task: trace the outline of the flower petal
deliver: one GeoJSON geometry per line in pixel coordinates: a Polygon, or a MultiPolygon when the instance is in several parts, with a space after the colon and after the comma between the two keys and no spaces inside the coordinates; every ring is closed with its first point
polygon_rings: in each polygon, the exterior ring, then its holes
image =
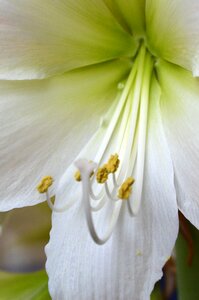
{"type": "Polygon", "coordinates": [[[0,48],[1,52],[0,61],[0,79],[21,79],[44,78],[55,74],[59,74],[72,69],[124,56],[132,56],[136,50],[135,43],[130,35],[125,32],[115,20],[106,6],[102,1],[82,0],[53,1],[49,0],[39,1],[27,0],[21,0],[17,2],[10,0],[6,1],[2,0],[0,14],[0,48]]]}
{"type": "Polygon", "coordinates": [[[199,4],[198,0],[189,0],[191,1],[183,0],[163,0],[159,1],[153,0],[146,0],[146,6],[147,32],[150,45],[154,52],[159,56],[169,61],[179,65],[193,72],[194,76],[199,76],[199,37],[198,33],[199,29],[199,17],[198,19],[199,4]]]}
{"type": "Polygon", "coordinates": [[[176,177],[175,184],[177,193],[178,197],[177,196],[178,201],[178,205],[179,209],[184,215],[189,220],[190,220],[193,225],[198,229],[199,229],[199,208],[198,201],[192,201],[189,194],[187,193],[186,188],[185,188],[181,186],[176,177]]]}
{"type": "MultiPolygon", "coordinates": [[[[178,219],[177,208],[173,178],[173,169],[167,145],[165,141],[160,118],[158,103],[159,91],[154,81],[151,98],[155,99],[152,105],[150,116],[144,187],[143,196],[143,201],[139,215],[135,218],[131,218],[124,203],[119,221],[109,241],[103,246],[95,245],[88,232],[82,207],[79,201],[68,211],[62,214],[53,213],[52,228],[49,244],[46,248],[47,258],[47,271],[50,279],[49,284],[50,292],[53,299],[78,299],[82,300],[101,299],[125,299],[144,300],[148,299],[155,282],[161,275],[161,269],[170,254],[176,239],[178,228],[178,219]]],[[[105,226],[108,217],[106,214],[97,225],[100,229],[105,226]]],[[[79,190],[76,194],[77,200],[80,196],[79,190]]]]}
{"type": "Polygon", "coordinates": [[[145,29],[145,0],[133,0],[129,1],[119,0],[104,0],[107,6],[115,17],[125,30],[134,35],[139,36],[143,36],[145,29]]]}
{"type": "Polygon", "coordinates": [[[198,120],[199,112],[199,83],[198,79],[192,77],[191,73],[181,68],[165,62],[161,61],[158,66],[158,76],[162,90],[161,107],[162,116],[164,123],[165,130],[175,170],[176,184],[178,191],[178,204],[183,213],[193,224],[199,228],[199,188],[198,184],[199,172],[199,124],[198,120]]]}
{"type": "Polygon", "coordinates": [[[111,105],[116,96],[118,81],[123,80],[124,76],[129,72],[130,63],[126,61],[115,61],[73,71],[61,76],[46,80],[24,81],[0,81],[1,104],[0,119],[1,124],[0,141],[0,162],[1,166],[0,189],[0,210],[6,210],[16,207],[34,204],[45,199],[39,196],[36,187],[43,176],[50,175],[54,177],[56,183],[68,165],[81,149],[83,145],[96,129],[99,124],[100,117],[111,105]]]}

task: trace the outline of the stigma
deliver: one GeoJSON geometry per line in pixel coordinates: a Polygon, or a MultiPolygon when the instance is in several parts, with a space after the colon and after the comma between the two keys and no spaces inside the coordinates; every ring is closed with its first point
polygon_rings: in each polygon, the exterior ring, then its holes
{"type": "Polygon", "coordinates": [[[133,192],[132,186],[136,180],[132,177],[128,177],[122,183],[118,182],[119,175],[116,178],[116,173],[119,168],[120,162],[118,154],[110,155],[110,159],[101,166],[99,166],[95,163],[91,164],[85,159],[80,159],[75,162],[75,166],[76,166],[81,176],[82,192],[82,202],[84,209],[88,228],[91,236],[95,243],[102,245],[110,238],[113,232],[118,220],[120,212],[121,207],[124,203],[123,199],[124,200],[129,200],[133,192]],[[100,212],[107,204],[111,204],[112,210],[109,217],[109,225],[105,228],[103,233],[101,234],[97,231],[95,223],[95,214],[100,212]],[[91,170],[94,174],[92,178],[90,176],[91,170]],[[98,184],[100,188],[97,188],[98,184]]]}
{"type": "MultiPolygon", "coordinates": [[[[97,244],[102,245],[110,238],[119,217],[119,213],[123,200],[128,200],[132,193],[132,187],[135,181],[135,179],[131,177],[126,178],[120,185],[117,181],[116,174],[119,168],[120,162],[118,154],[115,154],[110,156],[107,162],[100,167],[94,162],[84,159],[80,159],[75,162],[77,169],[74,175],[74,179],[78,182],[82,184],[82,204],[85,211],[85,215],[89,231],[92,238],[97,244]],[[95,227],[93,213],[98,212],[110,201],[113,206],[112,214],[110,217],[110,226],[105,230],[104,235],[100,237],[95,227]],[[101,189],[96,195],[94,185],[99,185],[101,189]]],[[[49,190],[53,183],[53,178],[50,176],[45,176],[37,187],[38,193],[46,193],[47,202],[52,211],[57,212],[62,212],[69,208],[67,207],[56,207],[53,203],[49,194],[49,190]]]]}
{"type": "MultiPolygon", "coordinates": [[[[129,177],[120,185],[119,190],[118,188],[118,183],[116,183],[116,179],[114,175],[119,167],[120,160],[118,154],[113,154],[115,155],[111,155],[107,163],[105,163],[102,167],[98,167],[94,173],[94,169],[90,175],[91,179],[91,175],[95,174],[97,184],[104,184],[105,186],[105,190],[108,198],[112,200],[128,200],[132,192],[132,185],[134,184],[135,180],[133,177],[129,177]],[[109,186],[108,188],[107,182],[109,179],[110,174],[112,174],[113,178],[112,177],[113,185],[113,190],[117,189],[118,191],[117,194],[118,195],[114,197],[110,195],[112,194],[109,190],[109,186]]],[[[81,173],[82,171],[84,175],[85,174],[88,174],[87,168],[90,164],[85,160],[80,160],[76,162],[76,164],[81,170],[81,172],[80,172],[79,168],[75,173],[74,176],[75,180],[79,182],[82,181],[82,177],[81,173]]],[[[94,195],[94,192],[92,192],[92,195],[94,195]]],[[[91,191],[91,185],[89,188],[90,188],[91,191]]],[[[89,184],[89,182],[86,183],[89,184]]],[[[88,182],[88,177],[87,180],[88,182]]]]}

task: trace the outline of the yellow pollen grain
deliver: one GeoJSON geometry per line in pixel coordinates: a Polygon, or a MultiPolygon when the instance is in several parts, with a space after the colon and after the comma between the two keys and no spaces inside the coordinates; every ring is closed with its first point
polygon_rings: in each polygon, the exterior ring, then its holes
{"type": "Polygon", "coordinates": [[[108,173],[107,166],[105,165],[101,167],[97,170],[96,178],[97,182],[101,184],[105,183],[107,181],[109,172],[108,173]]]}
{"type": "Polygon", "coordinates": [[[129,197],[132,191],[132,186],[135,181],[135,179],[131,177],[129,177],[129,179],[128,177],[120,187],[118,191],[118,196],[119,198],[124,200],[128,200],[129,197]]]}
{"type": "Polygon", "coordinates": [[[53,178],[50,176],[47,176],[43,177],[43,178],[37,187],[37,189],[39,193],[43,193],[47,192],[49,188],[53,183],[53,178]]]}
{"type": "Polygon", "coordinates": [[[113,156],[112,154],[108,161],[106,165],[106,167],[109,173],[115,173],[117,170],[119,166],[120,161],[119,158],[118,154],[114,154],[113,156]]]}

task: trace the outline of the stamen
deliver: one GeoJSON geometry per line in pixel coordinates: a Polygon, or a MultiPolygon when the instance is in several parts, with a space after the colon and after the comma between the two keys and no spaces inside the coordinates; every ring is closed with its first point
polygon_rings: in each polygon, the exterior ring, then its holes
{"type": "Polygon", "coordinates": [[[137,163],[136,161],[137,166],[136,179],[137,183],[135,187],[134,194],[134,198],[131,205],[131,203],[129,203],[130,214],[134,215],[134,216],[138,213],[140,206],[142,197],[143,183],[144,176],[145,160],[145,156],[147,132],[148,110],[149,99],[150,89],[150,84],[151,76],[152,72],[153,62],[151,59],[150,55],[146,55],[145,64],[145,68],[143,76],[143,86],[142,88],[140,98],[141,96],[140,107],[138,133],[137,157],[137,163]]]}
{"type": "Polygon", "coordinates": [[[79,170],[77,170],[74,175],[75,180],[79,182],[81,181],[81,174],[79,170]]]}
{"type": "Polygon", "coordinates": [[[115,128],[120,117],[123,109],[125,105],[125,103],[129,93],[129,91],[134,80],[136,76],[137,70],[137,64],[138,64],[137,60],[136,60],[127,80],[127,81],[123,90],[117,106],[115,111],[114,112],[113,116],[112,114],[112,119],[108,127],[102,143],[100,148],[95,158],[96,161],[100,161],[103,156],[103,155],[112,136],[115,128]]]}
{"type": "Polygon", "coordinates": [[[107,198],[103,195],[103,197],[99,200],[101,201],[98,201],[96,205],[90,205],[91,209],[92,212],[96,212],[102,209],[107,202],[107,198]]]}
{"type": "Polygon", "coordinates": [[[49,207],[52,211],[57,213],[61,213],[69,209],[74,203],[72,202],[65,202],[67,203],[63,206],[61,207],[54,207],[56,206],[52,203],[51,198],[48,191],[46,193],[47,202],[49,207]]]}
{"type": "MultiPolygon", "coordinates": [[[[74,163],[77,166],[81,173],[82,177],[82,202],[84,206],[87,223],[89,231],[93,239],[97,244],[101,245],[105,243],[110,237],[117,222],[119,216],[121,205],[121,201],[118,202],[114,204],[113,210],[109,220],[109,225],[106,229],[104,234],[103,237],[99,237],[99,236],[96,230],[93,218],[92,209],[91,205],[90,204],[90,196],[89,198],[90,188],[89,169],[89,165],[88,161],[81,159],[74,163]]],[[[106,168],[104,166],[104,171],[106,168]]],[[[106,169],[107,174],[108,174],[107,170],[106,169]]]]}
{"type": "Polygon", "coordinates": [[[118,154],[114,154],[116,155],[111,155],[111,156],[108,161],[106,165],[106,170],[107,168],[108,173],[115,173],[117,170],[119,166],[120,161],[118,157],[118,154]]]}
{"type": "Polygon", "coordinates": [[[112,201],[118,201],[119,199],[113,196],[111,192],[109,190],[107,182],[105,182],[105,189],[107,197],[112,201]]]}
{"type": "Polygon", "coordinates": [[[113,174],[113,181],[114,187],[118,188],[120,185],[118,184],[114,173],[113,174]]]}
{"type": "MultiPolygon", "coordinates": [[[[114,229],[118,219],[122,205],[127,205],[131,216],[135,216],[138,213],[142,197],[143,181],[144,176],[146,139],[147,135],[147,123],[150,86],[150,82],[152,75],[153,59],[148,53],[144,45],[142,45],[135,60],[127,81],[118,84],[118,99],[112,107],[106,118],[102,117],[100,121],[100,127],[96,133],[82,151],[80,155],[84,155],[97,142],[101,139],[99,148],[96,152],[94,159],[98,162],[98,165],[85,159],[80,159],[74,163],[78,169],[74,175],[75,180],[82,183],[82,203],[84,207],[86,220],[90,234],[94,241],[98,244],[104,244],[110,237],[114,229]],[[100,235],[97,231],[95,221],[99,222],[98,218],[102,209],[106,209],[107,203],[112,210],[108,218],[108,226],[100,235]],[[119,157],[117,153],[110,156],[108,162],[104,162],[107,152],[114,150],[120,154],[121,160],[121,168],[119,157]],[[132,187],[135,181],[134,177],[128,177],[133,174],[137,180],[132,194],[132,187]],[[129,200],[126,204],[121,200],[129,200]],[[110,175],[112,180],[108,182],[110,175]],[[96,212],[98,212],[96,221],[96,212]]],[[[66,203],[64,207],[58,208],[54,206],[48,190],[54,181],[51,176],[45,176],[37,188],[40,193],[46,193],[47,201],[50,208],[55,212],[61,212],[68,209],[70,203],[66,203]]]]}
{"type": "Polygon", "coordinates": [[[53,178],[50,176],[47,176],[43,177],[43,178],[37,187],[38,192],[41,193],[46,193],[51,185],[53,184],[53,178]]]}
{"type": "Polygon", "coordinates": [[[100,167],[97,172],[96,177],[97,182],[101,184],[105,183],[107,181],[109,172],[108,173],[107,166],[108,165],[103,165],[105,166],[100,167]]]}
{"type": "Polygon", "coordinates": [[[49,187],[52,186],[54,180],[53,179],[51,176],[45,176],[41,181],[37,187],[38,192],[44,194],[42,193],[46,193],[46,198],[48,205],[53,212],[59,212],[59,213],[63,212],[68,209],[68,208],[72,206],[73,203],[72,202],[68,202],[62,207],[55,207],[55,206],[51,200],[51,198],[49,194],[49,187]]]}
{"type": "Polygon", "coordinates": [[[118,191],[118,197],[123,200],[128,200],[132,192],[132,186],[135,181],[135,179],[131,177],[130,177],[128,178],[127,178],[121,186],[119,190],[118,191]]]}

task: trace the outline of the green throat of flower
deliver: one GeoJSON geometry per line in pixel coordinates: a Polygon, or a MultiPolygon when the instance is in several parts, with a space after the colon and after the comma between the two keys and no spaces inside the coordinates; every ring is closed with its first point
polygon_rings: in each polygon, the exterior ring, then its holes
{"type": "MultiPolygon", "coordinates": [[[[145,161],[145,153],[147,134],[147,127],[151,80],[153,72],[154,59],[143,44],[139,50],[133,62],[132,68],[125,83],[118,83],[118,90],[119,96],[110,121],[107,125],[103,119],[100,126],[105,127],[104,136],[95,157],[95,162],[80,158],[74,163],[78,170],[75,174],[76,181],[82,183],[82,202],[89,231],[94,241],[98,244],[104,244],[110,237],[117,223],[122,205],[127,205],[129,213],[133,218],[138,212],[141,204],[145,161]],[[111,202],[112,207],[108,224],[103,233],[97,232],[95,222],[95,214],[105,209],[106,205],[111,202]],[[114,150],[116,154],[111,156],[107,163],[105,160],[105,155],[108,151],[110,144],[114,144],[114,150]]],[[[62,207],[58,207],[51,202],[51,198],[49,194],[49,189],[53,182],[52,177],[46,176],[37,188],[40,193],[46,193],[47,201],[51,209],[55,212],[62,212],[69,208],[68,202],[62,207]]]]}

